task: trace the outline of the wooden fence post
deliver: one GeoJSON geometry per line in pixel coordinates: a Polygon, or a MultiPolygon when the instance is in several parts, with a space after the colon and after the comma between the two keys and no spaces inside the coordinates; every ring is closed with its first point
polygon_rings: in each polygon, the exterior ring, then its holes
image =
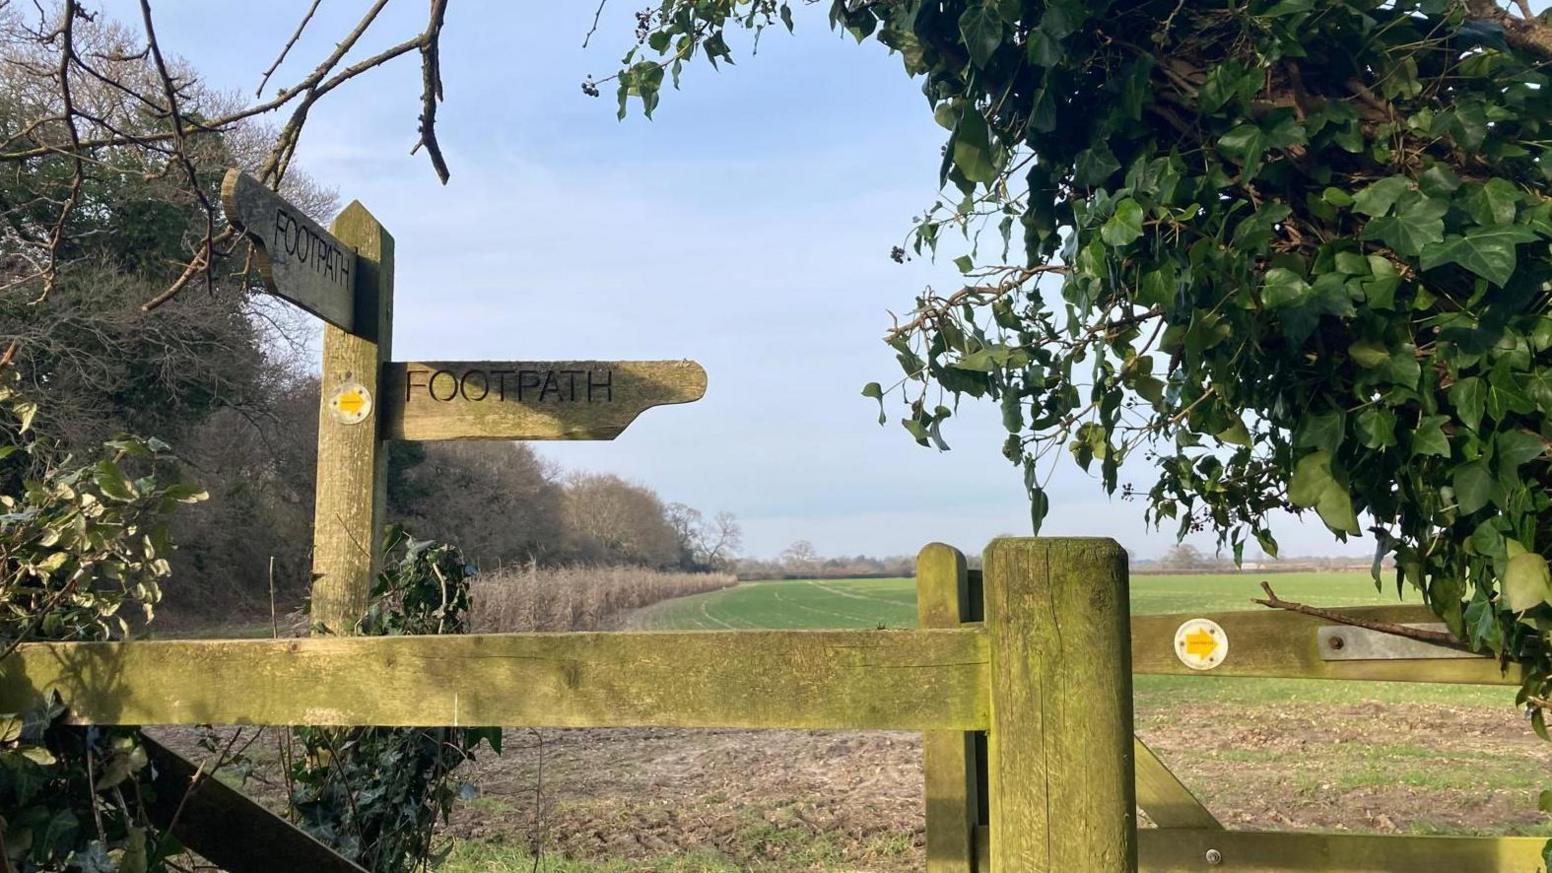
{"type": "Polygon", "coordinates": [[[330,633],[349,633],[365,609],[379,562],[386,487],[386,453],[379,426],[381,374],[390,354],[394,257],[393,238],[359,202],[352,202],[335,220],[330,230],[345,244],[357,249],[354,283],[355,331],[350,334],[332,325],[324,325],[315,510],[312,599],[312,620],[330,633]]]}
{"type": "MultiPolygon", "coordinates": [[[[927,873],[975,873],[974,838],[978,820],[975,733],[960,731],[926,731],[923,735],[924,790],[926,805],[925,829],[927,873]]],[[[924,546],[917,558],[917,598],[921,628],[957,627],[972,615],[966,558],[960,551],[939,542],[924,546]]]]}
{"type": "Polygon", "coordinates": [[[991,873],[1136,873],[1137,865],[1127,556],[1119,544],[1105,538],[1036,538],[994,540],[985,553],[986,624],[991,648],[991,725],[989,736],[991,873]]]}

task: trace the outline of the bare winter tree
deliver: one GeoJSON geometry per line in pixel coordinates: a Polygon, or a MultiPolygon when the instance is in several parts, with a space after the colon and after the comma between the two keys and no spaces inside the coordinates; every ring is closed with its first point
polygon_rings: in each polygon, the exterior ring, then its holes
{"type": "Polygon", "coordinates": [[[702,558],[704,564],[715,569],[723,569],[730,566],[742,545],[742,529],[735,516],[729,511],[719,511],[704,529],[705,533],[702,539],[702,558]]]}
{"type": "Polygon", "coordinates": [[[68,265],[81,257],[79,225],[103,194],[130,179],[163,187],[163,199],[195,206],[200,219],[185,230],[183,247],[164,284],[141,305],[148,311],[166,303],[197,279],[214,289],[223,271],[238,278],[250,276],[251,254],[218,210],[214,185],[233,162],[250,169],[263,183],[279,190],[287,178],[306,121],[316,105],[339,86],[404,56],[418,56],[423,70],[418,150],[424,148],[437,175],[445,182],[450,175],[435,132],[437,105],[442,95],[439,44],[447,0],[431,0],[424,28],[371,55],[358,49],[370,32],[374,36],[389,0],[376,0],[309,72],[276,89],[270,84],[312,21],[319,0],[300,11],[300,23],[265,71],[254,71],[259,84],[253,100],[240,105],[211,92],[160,43],[150,0],[141,0],[136,28],[101,20],[78,0],[35,3],[26,8],[0,0],[0,61],[6,68],[0,83],[0,166],[20,181],[19,194],[0,202],[0,291],[22,291],[39,300],[55,292],[68,265]]]}

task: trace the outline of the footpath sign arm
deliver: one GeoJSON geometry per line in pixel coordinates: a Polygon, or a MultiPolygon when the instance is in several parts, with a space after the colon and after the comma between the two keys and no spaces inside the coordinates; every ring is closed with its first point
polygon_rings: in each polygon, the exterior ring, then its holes
{"type": "Polygon", "coordinates": [[[389,362],[384,369],[383,413],[385,438],[416,441],[488,439],[513,440],[612,440],[648,408],[691,402],[703,397],[707,384],[706,372],[696,361],[685,361],[389,362]]]}
{"type": "Polygon", "coordinates": [[[247,174],[231,168],[224,178],[221,191],[226,218],[254,243],[258,268],[271,292],[345,331],[353,331],[356,312],[353,305],[356,254],[349,245],[315,223],[300,210],[247,174]]]}

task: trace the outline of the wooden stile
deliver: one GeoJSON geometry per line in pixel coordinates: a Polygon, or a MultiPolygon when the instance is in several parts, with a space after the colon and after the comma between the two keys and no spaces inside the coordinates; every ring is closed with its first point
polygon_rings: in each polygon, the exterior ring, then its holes
{"type": "Polygon", "coordinates": [[[358,253],[355,280],[356,331],[352,334],[330,324],[324,327],[314,529],[312,616],[314,623],[333,633],[347,633],[365,610],[379,561],[386,494],[387,452],[378,432],[381,407],[380,376],[390,354],[394,259],[393,238],[361,204],[353,201],[334,222],[332,230],[358,253]]]}
{"type": "Polygon", "coordinates": [[[1131,673],[1128,645],[1127,553],[1110,539],[1036,538],[995,540],[985,552],[985,616],[991,655],[991,726],[989,730],[990,857],[992,873],[1133,873],[1137,870],[1131,673]]]}
{"type": "MultiPolygon", "coordinates": [[[[974,834],[979,818],[977,805],[978,787],[974,733],[963,731],[926,731],[923,736],[923,756],[926,821],[925,832],[927,873],[971,873],[975,869],[974,834]]],[[[961,626],[971,614],[967,562],[960,550],[935,542],[922,549],[917,558],[917,596],[920,626],[924,628],[961,626]]]]}

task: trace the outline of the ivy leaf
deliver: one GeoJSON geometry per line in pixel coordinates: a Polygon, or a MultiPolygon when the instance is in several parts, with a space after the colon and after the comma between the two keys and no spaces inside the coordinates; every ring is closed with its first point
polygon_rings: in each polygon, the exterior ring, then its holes
{"type": "Polygon", "coordinates": [[[1299,274],[1285,267],[1274,267],[1265,273],[1262,300],[1268,308],[1277,311],[1283,333],[1292,343],[1302,343],[1314,331],[1321,315],[1351,316],[1354,312],[1351,299],[1345,288],[1344,277],[1335,272],[1323,274],[1313,286],[1304,280],[1299,274]]]}
{"type": "Polygon", "coordinates": [[[1390,358],[1390,354],[1383,344],[1372,340],[1364,340],[1352,344],[1349,348],[1349,356],[1361,367],[1368,369],[1373,369],[1387,362],[1390,358]]]}
{"type": "Polygon", "coordinates": [[[1494,439],[1496,461],[1501,471],[1506,474],[1514,474],[1525,464],[1544,455],[1547,447],[1545,442],[1540,435],[1529,431],[1516,429],[1497,433],[1494,439]]]}
{"type": "Polygon", "coordinates": [[[1447,436],[1443,430],[1442,425],[1450,420],[1448,416],[1440,415],[1436,416],[1424,416],[1411,434],[1411,456],[1428,455],[1449,458],[1451,453],[1447,436]]]}
{"type": "Polygon", "coordinates": [[[1419,186],[1424,193],[1437,197],[1447,197],[1456,191],[1462,186],[1462,182],[1458,175],[1448,165],[1437,163],[1432,166],[1419,177],[1419,186]]]}
{"type": "Polygon", "coordinates": [[[953,161],[967,180],[986,185],[996,180],[998,171],[992,158],[989,129],[982,114],[973,106],[966,106],[954,131],[953,161]]]}
{"type": "Polygon", "coordinates": [[[870,382],[865,385],[861,392],[862,396],[875,399],[879,405],[879,417],[878,421],[881,426],[887,423],[887,415],[884,408],[882,386],[877,382],[870,382]]]}
{"type": "Polygon", "coordinates": [[[1486,46],[1505,52],[1509,51],[1504,28],[1497,22],[1484,19],[1471,19],[1463,22],[1456,32],[1456,39],[1462,49],[1478,46],[1486,46]]]}
{"type": "Polygon", "coordinates": [[[1496,493],[1497,487],[1485,463],[1479,460],[1458,466],[1453,472],[1452,479],[1457,505],[1462,515],[1470,515],[1485,507],[1492,501],[1496,493]]]}
{"type": "Polygon", "coordinates": [[[1267,271],[1264,281],[1264,301],[1269,308],[1282,308],[1302,304],[1310,293],[1310,285],[1297,273],[1283,267],[1276,267],[1267,271]]]}
{"type": "Polygon", "coordinates": [[[1376,218],[1386,215],[1402,194],[1410,188],[1410,180],[1402,176],[1391,176],[1373,183],[1357,193],[1353,198],[1354,211],[1376,218]]]}
{"type": "Polygon", "coordinates": [[[1294,436],[1294,446],[1300,448],[1313,448],[1322,450],[1329,454],[1334,454],[1342,443],[1345,427],[1345,413],[1339,409],[1328,413],[1308,415],[1302,420],[1294,436]]]}
{"type": "Polygon", "coordinates": [[[1079,185],[1091,187],[1101,185],[1108,181],[1112,175],[1121,169],[1121,164],[1107,145],[1100,144],[1084,150],[1077,155],[1074,164],[1074,181],[1079,185]]]}
{"type": "Polygon", "coordinates": [[[1049,499],[1044,490],[1038,487],[1030,488],[1032,534],[1038,534],[1043,522],[1049,511],[1049,499]]]}
{"type": "Polygon", "coordinates": [[[1411,257],[1422,255],[1425,248],[1444,239],[1444,216],[1448,210],[1448,202],[1415,192],[1408,192],[1395,205],[1394,214],[1370,219],[1360,237],[1366,240],[1379,240],[1400,254],[1411,257]]]}
{"type": "Polygon", "coordinates": [[[1521,196],[1520,191],[1510,182],[1500,177],[1494,177],[1484,184],[1474,187],[1464,199],[1465,208],[1475,222],[1481,225],[1502,225],[1514,223],[1521,196]]]}
{"type": "Polygon", "coordinates": [[[1293,505],[1300,508],[1313,508],[1330,529],[1338,533],[1356,534],[1360,531],[1349,493],[1334,473],[1332,455],[1322,450],[1307,454],[1297,462],[1288,488],[1288,498],[1293,505]]]}
{"type": "Polygon", "coordinates": [[[1266,138],[1259,126],[1252,123],[1242,123],[1223,135],[1218,141],[1218,150],[1237,164],[1244,167],[1247,175],[1253,175],[1267,147],[1266,138]]]}
{"type": "Polygon", "coordinates": [[[1357,416],[1356,427],[1360,443],[1369,449],[1382,450],[1396,445],[1395,427],[1396,419],[1394,411],[1387,407],[1370,406],[1357,416]]]}
{"type": "Polygon", "coordinates": [[[1478,430],[1485,409],[1486,393],[1486,386],[1479,377],[1468,377],[1457,382],[1448,390],[1448,397],[1462,423],[1472,430],[1478,430]]]}
{"type": "Polygon", "coordinates": [[[972,62],[976,67],[984,68],[1003,41],[1003,24],[997,13],[987,6],[972,6],[959,17],[959,29],[972,62]]]}
{"type": "Polygon", "coordinates": [[[1101,238],[1108,245],[1114,248],[1121,248],[1133,242],[1142,236],[1143,232],[1142,224],[1144,216],[1142,208],[1133,198],[1125,198],[1116,204],[1114,213],[1101,228],[1101,238]]]}
{"type": "Polygon", "coordinates": [[[1537,241],[1537,235],[1528,228],[1518,225],[1499,225],[1473,228],[1464,235],[1450,235],[1442,245],[1432,246],[1422,253],[1421,266],[1425,271],[1450,263],[1457,264],[1500,287],[1508,283],[1517,266],[1516,245],[1537,241]]]}
{"type": "Polygon", "coordinates": [[[1527,552],[1510,558],[1503,579],[1503,593],[1505,604],[1511,612],[1520,613],[1552,601],[1552,569],[1545,558],[1538,554],[1527,552]]]}
{"type": "Polygon", "coordinates": [[[1225,444],[1241,446],[1251,446],[1251,436],[1246,426],[1241,419],[1235,418],[1227,428],[1216,434],[1216,438],[1225,444]]]}

